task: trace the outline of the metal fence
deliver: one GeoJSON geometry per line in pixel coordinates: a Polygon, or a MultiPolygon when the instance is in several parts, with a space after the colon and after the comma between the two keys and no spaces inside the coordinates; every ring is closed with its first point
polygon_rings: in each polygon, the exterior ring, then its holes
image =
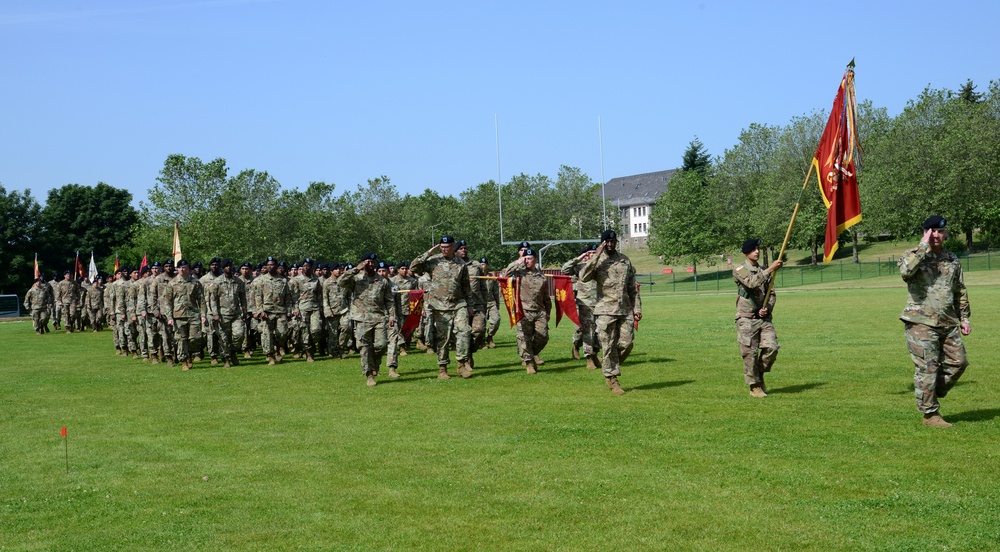
{"type": "Polygon", "coordinates": [[[20,308],[22,304],[17,295],[0,295],[0,318],[16,318],[21,316],[20,308]]]}
{"type": "MultiPolygon", "coordinates": [[[[867,279],[899,274],[897,265],[898,257],[893,256],[873,262],[854,263],[849,260],[841,260],[834,263],[803,266],[785,266],[777,272],[776,286],[780,288],[800,286],[828,282],[867,279]]],[[[735,284],[732,278],[732,270],[727,264],[699,270],[697,274],[690,272],[673,272],[666,274],[637,274],[637,280],[645,291],[671,292],[710,291],[735,291],[735,284]]],[[[958,254],[965,272],[992,270],[992,251],[970,254],[958,254]]]]}

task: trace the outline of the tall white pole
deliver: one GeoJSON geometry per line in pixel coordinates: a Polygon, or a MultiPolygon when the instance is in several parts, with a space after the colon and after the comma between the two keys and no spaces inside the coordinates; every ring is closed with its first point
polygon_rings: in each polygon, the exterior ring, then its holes
{"type": "Polygon", "coordinates": [[[498,192],[499,214],[499,219],[501,243],[503,245],[504,239],[502,211],[502,184],[500,164],[500,148],[499,143],[498,120],[497,114],[495,112],[495,135],[496,143],[497,165],[497,169],[498,175],[497,180],[498,192]]]}
{"type": "Polygon", "coordinates": [[[601,120],[600,115],[598,119],[599,127],[599,137],[600,151],[601,171],[602,193],[603,223],[604,230],[608,230],[606,197],[605,184],[606,184],[604,170],[603,147],[603,142],[601,120]]]}

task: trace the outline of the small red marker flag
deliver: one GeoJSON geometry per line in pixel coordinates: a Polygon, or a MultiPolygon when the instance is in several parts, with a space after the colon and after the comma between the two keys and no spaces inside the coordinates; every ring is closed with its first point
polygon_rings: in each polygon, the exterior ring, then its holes
{"type": "Polygon", "coordinates": [[[66,427],[62,427],[61,430],[61,435],[62,437],[66,437],[67,435],[67,429],[66,427]]]}

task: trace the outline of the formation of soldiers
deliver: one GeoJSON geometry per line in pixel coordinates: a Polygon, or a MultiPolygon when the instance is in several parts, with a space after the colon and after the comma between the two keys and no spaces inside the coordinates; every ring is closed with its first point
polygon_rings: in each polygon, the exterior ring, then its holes
{"type": "MultiPolygon", "coordinates": [[[[316,263],[310,257],[290,266],[271,257],[256,266],[215,257],[205,267],[200,263],[167,260],[140,267],[123,267],[105,284],[99,276],[93,283],[67,274],[56,284],[39,279],[24,298],[38,333],[47,333],[49,316],[68,331],[111,328],[116,354],[155,364],[181,365],[183,371],[206,359],[213,365],[234,366],[260,351],[272,367],[289,355],[312,363],[320,356],[341,360],[356,352],[368,386],[374,386],[384,359],[390,378],[399,378],[399,358],[412,346],[438,356],[439,379],[450,379],[448,368],[454,350],[459,377],[472,378],[475,351],[496,347],[494,337],[500,326],[501,290],[486,258],[471,258],[467,242],[445,235],[437,245],[407,264],[381,261],[375,253],[365,253],[355,265],[348,263],[316,263]],[[410,290],[424,290],[420,321],[411,333],[402,328],[416,304],[410,302],[410,290]]],[[[611,230],[599,247],[595,244],[563,267],[563,272],[572,275],[578,290],[577,305],[583,325],[574,338],[574,352],[582,345],[589,369],[603,365],[609,388],[616,394],[624,393],[617,380],[620,364],[631,350],[633,311],[641,313],[631,263],[611,246],[598,264],[600,253],[618,238],[611,230]],[[598,319],[605,314],[627,318],[627,324],[608,324],[608,338],[603,340],[598,319]],[[600,309],[601,300],[616,305],[611,314],[600,309]],[[606,351],[603,363],[596,354],[606,351]]],[[[522,242],[518,258],[498,274],[515,281],[524,315],[517,325],[518,353],[527,373],[536,374],[548,336],[548,321],[552,305],[547,277],[541,272],[534,249],[522,242]]]]}

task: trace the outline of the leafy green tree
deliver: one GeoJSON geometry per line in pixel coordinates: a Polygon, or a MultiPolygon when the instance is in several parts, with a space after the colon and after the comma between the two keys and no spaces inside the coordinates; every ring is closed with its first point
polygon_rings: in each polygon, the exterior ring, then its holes
{"type": "Polygon", "coordinates": [[[40,219],[42,230],[41,242],[44,253],[40,252],[40,258],[44,257],[50,266],[72,268],[77,250],[89,263],[89,252],[93,251],[96,259],[106,259],[130,240],[139,222],[138,211],[131,205],[132,197],[130,192],[100,182],[94,187],[71,184],[49,191],[45,207],[41,210],[40,219]]]}
{"type": "Polygon", "coordinates": [[[674,174],[667,188],[650,211],[650,233],[649,252],[674,260],[690,262],[696,269],[698,264],[706,260],[711,267],[726,245],[721,241],[716,222],[716,212],[710,200],[710,188],[704,184],[703,175],[696,171],[681,171],[674,174]]]}
{"type": "MultiPolygon", "coordinates": [[[[30,287],[33,277],[34,255],[37,251],[37,240],[40,228],[39,223],[41,208],[28,189],[23,192],[13,191],[8,193],[4,187],[0,184],[0,293],[12,293],[23,297],[24,292],[30,287]]],[[[44,270],[51,270],[57,267],[52,267],[44,270]]]]}

